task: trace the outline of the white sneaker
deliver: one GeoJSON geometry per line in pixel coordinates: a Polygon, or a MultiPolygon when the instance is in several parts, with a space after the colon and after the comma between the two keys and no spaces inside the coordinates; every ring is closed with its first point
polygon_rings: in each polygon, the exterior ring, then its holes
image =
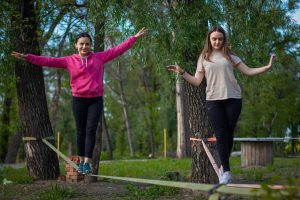
{"type": "Polygon", "coordinates": [[[224,173],[223,166],[221,165],[219,169],[219,182],[221,182],[221,177],[222,177],[224,173]]]}
{"type": "Polygon", "coordinates": [[[225,171],[227,172],[224,172],[220,179],[220,182],[218,183],[223,184],[228,184],[231,180],[231,175],[230,171],[225,171]]]}

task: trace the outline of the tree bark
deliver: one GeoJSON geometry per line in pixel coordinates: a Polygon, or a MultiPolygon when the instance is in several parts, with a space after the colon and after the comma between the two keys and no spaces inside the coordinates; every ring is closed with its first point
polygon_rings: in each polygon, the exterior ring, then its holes
{"type": "Polygon", "coordinates": [[[179,77],[177,80],[176,85],[176,98],[177,118],[177,156],[178,158],[182,158],[186,157],[191,154],[188,151],[188,146],[190,146],[189,138],[186,137],[186,129],[185,116],[184,95],[185,97],[184,88],[184,83],[182,79],[182,78],[179,77]]]}
{"type": "Polygon", "coordinates": [[[17,156],[20,145],[22,140],[22,135],[19,131],[15,133],[11,139],[6,156],[4,164],[12,164],[16,163],[17,156]]]}
{"type": "MultiPolygon", "coordinates": [[[[190,126],[191,137],[202,138],[213,137],[213,130],[208,120],[207,115],[205,103],[206,102],[205,97],[206,81],[204,81],[199,87],[195,87],[187,83],[185,89],[186,89],[188,110],[189,115],[187,115],[190,126]]],[[[201,143],[202,142],[194,141],[191,144],[192,168],[191,181],[201,183],[218,183],[218,178],[205,152],[201,143]]],[[[207,143],[207,145],[217,163],[220,163],[218,155],[216,151],[216,143],[207,143]]]]}
{"type": "MultiPolygon", "coordinates": [[[[59,167],[56,153],[44,144],[41,139],[46,137],[53,136],[53,134],[49,118],[46,100],[42,68],[28,63],[17,60],[15,66],[17,93],[19,108],[20,119],[24,130],[23,136],[36,138],[39,140],[33,141],[27,141],[24,145],[29,175],[35,179],[42,180],[56,179],[59,175],[59,167]]],[[[15,37],[11,40],[17,51],[21,52],[39,54],[40,52],[38,38],[38,24],[39,2],[32,0],[25,1],[21,0],[15,0],[12,5],[18,6],[16,12],[20,14],[12,16],[12,26],[14,29],[12,35],[15,37]]],[[[54,144],[53,140],[49,141],[54,144]]]]}

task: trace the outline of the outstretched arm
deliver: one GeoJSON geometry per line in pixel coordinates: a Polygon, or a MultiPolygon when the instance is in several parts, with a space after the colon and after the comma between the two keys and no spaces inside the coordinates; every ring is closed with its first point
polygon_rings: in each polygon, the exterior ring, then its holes
{"type": "Polygon", "coordinates": [[[35,64],[33,65],[44,66],[59,68],[65,68],[67,67],[67,63],[65,59],[63,57],[59,58],[43,56],[39,56],[30,54],[23,54],[18,52],[12,51],[11,55],[15,57],[16,58],[26,60],[30,63],[35,64]]]}
{"type": "Polygon", "coordinates": [[[26,55],[24,54],[13,51],[12,51],[11,55],[15,57],[16,58],[25,60],[26,59],[26,55]]]}
{"type": "Polygon", "coordinates": [[[105,63],[123,54],[124,53],[133,46],[136,40],[136,39],[140,38],[145,35],[147,31],[145,27],[138,32],[138,33],[133,36],[129,37],[127,40],[116,46],[103,52],[100,53],[105,56],[103,58],[105,63]]]}
{"type": "Polygon", "coordinates": [[[196,71],[195,75],[193,76],[188,73],[186,73],[186,71],[176,64],[175,65],[171,65],[167,66],[167,69],[181,75],[184,79],[190,83],[195,86],[199,86],[202,81],[204,77],[204,71],[196,71]]]}
{"type": "Polygon", "coordinates": [[[272,54],[269,61],[268,65],[262,67],[256,68],[249,68],[248,66],[243,63],[242,62],[237,65],[237,67],[242,73],[250,76],[254,76],[268,71],[272,66],[276,58],[276,55],[274,54],[272,54]]]}

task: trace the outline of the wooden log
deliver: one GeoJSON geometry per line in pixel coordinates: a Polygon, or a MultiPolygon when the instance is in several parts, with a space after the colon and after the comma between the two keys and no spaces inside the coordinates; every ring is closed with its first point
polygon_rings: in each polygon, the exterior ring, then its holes
{"type": "Polygon", "coordinates": [[[273,141],[242,141],[241,144],[241,165],[242,167],[261,166],[265,166],[273,163],[274,152],[273,145],[273,141]]]}

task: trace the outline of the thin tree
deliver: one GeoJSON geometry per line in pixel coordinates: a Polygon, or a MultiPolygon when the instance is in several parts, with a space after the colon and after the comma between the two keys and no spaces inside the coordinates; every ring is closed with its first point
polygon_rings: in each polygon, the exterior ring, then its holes
{"type": "MultiPolygon", "coordinates": [[[[94,174],[98,174],[100,162],[101,153],[102,145],[102,130],[103,125],[102,120],[99,120],[98,125],[98,127],[96,133],[95,146],[93,151],[92,164],[92,173],[94,174]]],[[[104,21],[104,16],[103,14],[103,18],[97,22],[95,24],[95,28],[94,45],[94,49],[96,52],[103,51],[104,49],[104,36],[105,38],[104,29],[105,24],[104,21]]],[[[91,176],[89,177],[85,177],[85,181],[86,180],[89,182],[95,182],[97,181],[97,177],[93,177],[91,176]]],[[[104,115],[102,114],[101,119],[104,115]]],[[[102,111],[103,114],[104,111],[102,111]]]]}

